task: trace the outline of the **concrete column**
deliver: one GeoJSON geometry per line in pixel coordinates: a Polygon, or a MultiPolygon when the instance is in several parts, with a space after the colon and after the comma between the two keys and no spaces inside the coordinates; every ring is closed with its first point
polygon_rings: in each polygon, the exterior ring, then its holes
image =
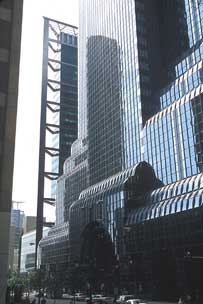
{"type": "Polygon", "coordinates": [[[13,169],[15,140],[16,122],[18,91],[19,67],[20,55],[21,33],[23,0],[1,0],[0,5],[0,19],[3,21],[0,24],[1,39],[0,40],[0,64],[2,69],[4,69],[0,85],[0,112],[1,116],[0,123],[1,130],[0,135],[0,304],[5,304],[5,294],[7,281],[8,267],[8,256],[10,217],[12,198],[13,169]]]}
{"type": "Polygon", "coordinates": [[[5,299],[6,281],[7,277],[8,255],[8,247],[9,231],[8,226],[9,228],[10,220],[10,213],[8,212],[0,212],[0,304],[4,304],[5,303],[5,299]]]}

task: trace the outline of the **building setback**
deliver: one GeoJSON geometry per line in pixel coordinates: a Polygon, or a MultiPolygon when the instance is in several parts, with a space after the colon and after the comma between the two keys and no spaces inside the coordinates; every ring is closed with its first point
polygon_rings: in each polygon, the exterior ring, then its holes
{"type": "MultiPolygon", "coordinates": [[[[68,230],[69,240],[68,261],[69,273],[73,288],[82,289],[86,281],[94,292],[101,290],[101,286],[107,293],[122,294],[124,287],[130,293],[149,298],[176,301],[181,294],[189,293],[194,299],[198,295],[203,298],[201,282],[203,248],[202,244],[203,226],[202,210],[203,200],[203,166],[203,94],[203,2],[195,0],[151,0],[80,0],[79,60],[79,104],[78,137],[81,142],[86,142],[86,186],[78,196],[74,183],[67,182],[68,187],[63,189],[65,194],[64,207],[65,221],[69,221],[68,230]],[[67,203],[71,196],[74,200],[71,204],[67,203]]],[[[75,167],[69,166],[69,177],[74,173],[75,167]]],[[[66,164],[71,164],[70,157],[66,164]]],[[[84,186],[82,178],[79,183],[84,186]]]]}
{"type": "Polygon", "coordinates": [[[7,273],[8,259],[8,247],[10,219],[10,215],[12,200],[12,184],[13,172],[14,150],[15,140],[16,118],[17,108],[18,86],[20,52],[21,34],[23,0],[16,1],[12,0],[11,1],[3,0],[0,3],[0,69],[1,73],[0,78],[0,270],[0,303],[4,303],[5,299],[5,290],[7,273]]]}

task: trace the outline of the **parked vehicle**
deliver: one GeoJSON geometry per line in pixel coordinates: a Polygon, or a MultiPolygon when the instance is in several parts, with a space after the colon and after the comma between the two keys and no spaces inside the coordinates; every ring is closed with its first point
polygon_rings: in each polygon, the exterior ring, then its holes
{"type": "Polygon", "coordinates": [[[62,298],[67,299],[73,299],[74,297],[74,296],[67,293],[63,293],[62,296],[62,298]]]}
{"type": "Polygon", "coordinates": [[[126,301],[131,299],[135,299],[135,296],[133,295],[120,295],[117,301],[119,303],[125,303],[126,301]]]}
{"type": "Polygon", "coordinates": [[[111,297],[109,297],[101,295],[93,295],[92,300],[93,298],[94,303],[99,304],[112,304],[113,302],[113,298],[111,297]]]}
{"type": "Polygon", "coordinates": [[[84,301],[86,297],[87,296],[83,293],[76,293],[75,295],[75,299],[79,301],[84,301]]]}
{"type": "Polygon", "coordinates": [[[127,304],[139,304],[141,301],[141,299],[129,299],[131,300],[127,300],[126,303],[127,304]]]}
{"type": "Polygon", "coordinates": [[[126,304],[146,304],[146,302],[145,301],[140,299],[135,298],[133,299],[128,300],[127,299],[126,304]]]}

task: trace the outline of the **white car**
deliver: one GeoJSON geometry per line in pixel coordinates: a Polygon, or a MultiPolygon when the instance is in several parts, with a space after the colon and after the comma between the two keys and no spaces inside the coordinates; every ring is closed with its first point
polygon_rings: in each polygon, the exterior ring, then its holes
{"type": "Polygon", "coordinates": [[[136,297],[133,295],[120,295],[117,301],[118,303],[122,303],[127,301],[128,300],[133,299],[136,297]]]}
{"type": "Polygon", "coordinates": [[[101,294],[92,294],[92,298],[97,298],[97,299],[105,297],[101,294]]]}
{"type": "Polygon", "coordinates": [[[133,299],[128,300],[127,299],[126,304],[145,304],[147,303],[142,301],[144,300],[138,299],[136,298],[135,300],[135,298],[133,299]]]}

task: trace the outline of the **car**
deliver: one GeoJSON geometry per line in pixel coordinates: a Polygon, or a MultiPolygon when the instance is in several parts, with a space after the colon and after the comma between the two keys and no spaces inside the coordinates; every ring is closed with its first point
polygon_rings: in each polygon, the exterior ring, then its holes
{"type": "Polygon", "coordinates": [[[62,296],[62,298],[67,299],[72,299],[75,297],[67,293],[63,293],[62,296]]]}
{"type": "Polygon", "coordinates": [[[113,298],[111,297],[109,297],[101,295],[93,295],[92,300],[93,298],[94,303],[103,304],[112,304],[113,302],[113,298]]]}
{"type": "Polygon", "coordinates": [[[133,299],[136,297],[133,295],[120,295],[117,301],[119,303],[124,303],[128,300],[133,299]]]}
{"type": "Polygon", "coordinates": [[[81,301],[85,300],[86,295],[83,293],[76,293],[75,295],[75,299],[79,301],[81,301]]]}
{"type": "Polygon", "coordinates": [[[93,294],[92,297],[92,299],[97,300],[104,298],[103,297],[103,295],[99,294],[93,294]]]}
{"type": "Polygon", "coordinates": [[[133,298],[135,299],[130,299],[125,302],[127,304],[146,304],[146,302],[143,302],[145,301],[137,298],[133,298]]]}
{"type": "Polygon", "coordinates": [[[141,301],[141,299],[137,299],[133,298],[135,299],[130,299],[126,301],[126,304],[139,304],[141,301]]]}

